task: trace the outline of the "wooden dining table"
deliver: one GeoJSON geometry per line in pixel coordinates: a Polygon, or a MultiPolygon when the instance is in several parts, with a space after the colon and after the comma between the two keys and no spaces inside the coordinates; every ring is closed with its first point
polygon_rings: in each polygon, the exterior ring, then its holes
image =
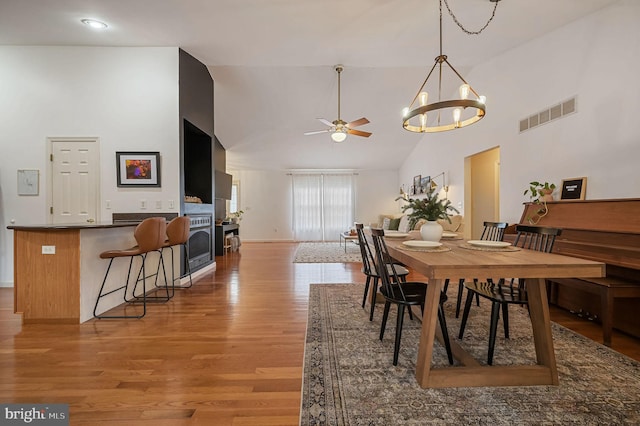
{"type": "Polygon", "coordinates": [[[428,281],[416,368],[416,378],[422,388],[495,386],[558,385],[558,378],[545,283],[545,278],[600,277],[605,275],[605,263],[554,254],[514,248],[497,250],[472,247],[463,238],[441,240],[443,247],[432,251],[411,249],[402,243],[408,240],[420,240],[419,233],[412,231],[407,238],[385,238],[390,255],[426,277],[428,281]],[[460,279],[485,279],[489,277],[509,277],[526,278],[530,315],[537,363],[530,365],[483,365],[469,354],[455,340],[451,339],[452,351],[458,363],[454,366],[432,367],[433,344],[437,336],[436,325],[439,299],[446,278],[456,282],[460,279]]]}

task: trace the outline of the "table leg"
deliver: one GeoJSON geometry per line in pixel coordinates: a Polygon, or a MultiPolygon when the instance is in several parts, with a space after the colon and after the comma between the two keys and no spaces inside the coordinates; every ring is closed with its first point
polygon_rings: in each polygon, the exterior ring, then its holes
{"type": "Polygon", "coordinates": [[[431,364],[433,349],[433,345],[436,333],[437,318],[441,289],[442,291],[443,280],[431,280],[427,286],[427,290],[425,298],[425,303],[419,347],[417,359],[416,372],[416,377],[419,384],[423,387],[428,386],[431,369],[431,364]]]}
{"type": "Polygon", "coordinates": [[[551,383],[555,385],[559,384],[550,323],[550,318],[546,295],[546,285],[544,279],[527,279],[527,290],[529,306],[529,310],[532,323],[533,334],[537,360],[538,364],[549,368],[551,376],[551,383]]]}

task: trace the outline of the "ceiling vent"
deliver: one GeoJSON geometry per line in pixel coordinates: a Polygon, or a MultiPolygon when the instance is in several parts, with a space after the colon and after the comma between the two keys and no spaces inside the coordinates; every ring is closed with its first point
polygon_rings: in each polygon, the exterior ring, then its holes
{"type": "Polygon", "coordinates": [[[519,121],[519,129],[520,133],[528,130],[540,125],[553,121],[570,114],[577,112],[576,102],[578,101],[576,96],[561,102],[519,121]]]}

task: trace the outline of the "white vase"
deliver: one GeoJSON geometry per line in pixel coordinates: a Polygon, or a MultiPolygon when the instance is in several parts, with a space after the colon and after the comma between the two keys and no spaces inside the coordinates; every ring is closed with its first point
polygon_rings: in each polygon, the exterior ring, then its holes
{"type": "Polygon", "coordinates": [[[422,240],[429,241],[440,241],[443,231],[443,227],[436,221],[427,221],[421,226],[420,231],[421,236],[422,240]]]}

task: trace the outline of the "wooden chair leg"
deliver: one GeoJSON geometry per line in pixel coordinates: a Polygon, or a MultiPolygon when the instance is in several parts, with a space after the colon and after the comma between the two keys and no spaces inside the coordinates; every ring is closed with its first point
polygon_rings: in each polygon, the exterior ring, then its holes
{"type": "Polygon", "coordinates": [[[365,307],[367,294],[368,294],[371,278],[371,276],[367,276],[365,284],[364,293],[362,303],[362,308],[364,309],[365,307]]]}
{"type": "Polygon", "coordinates": [[[498,302],[492,302],[491,317],[489,340],[489,345],[487,361],[488,365],[492,365],[495,344],[497,331],[497,323],[498,323],[501,304],[498,302]]]}
{"type": "Polygon", "coordinates": [[[446,351],[450,365],[453,365],[454,362],[449,337],[444,310],[442,304],[440,304],[438,310],[438,315],[442,333],[446,351]]]}
{"type": "Polygon", "coordinates": [[[460,327],[459,335],[459,339],[462,339],[464,331],[470,310],[472,302],[473,302],[473,291],[468,290],[467,293],[467,298],[466,300],[460,327]]]}
{"type": "Polygon", "coordinates": [[[373,281],[373,285],[371,289],[372,293],[371,294],[371,299],[370,316],[369,320],[372,321],[373,319],[374,312],[376,299],[378,290],[378,277],[374,277],[373,281]]]}
{"type": "Polygon", "coordinates": [[[390,302],[385,302],[385,304],[382,321],[381,326],[379,340],[383,340],[384,333],[386,326],[388,315],[390,308],[390,302]]]}
{"type": "Polygon", "coordinates": [[[503,316],[502,314],[503,319],[504,333],[506,339],[509,339],[509,321],[508,308],[508,304],[504,303],[503,305],[502,303],[502,308],[503,316]]]}
{"type": "Polygon", "coordinates": [[[396,329],[394,348],[393,365],[396,366],[398,362],[398,360],[401,338],[405,305],[401,304],[398,304],[398,309],[396,329]]]}

